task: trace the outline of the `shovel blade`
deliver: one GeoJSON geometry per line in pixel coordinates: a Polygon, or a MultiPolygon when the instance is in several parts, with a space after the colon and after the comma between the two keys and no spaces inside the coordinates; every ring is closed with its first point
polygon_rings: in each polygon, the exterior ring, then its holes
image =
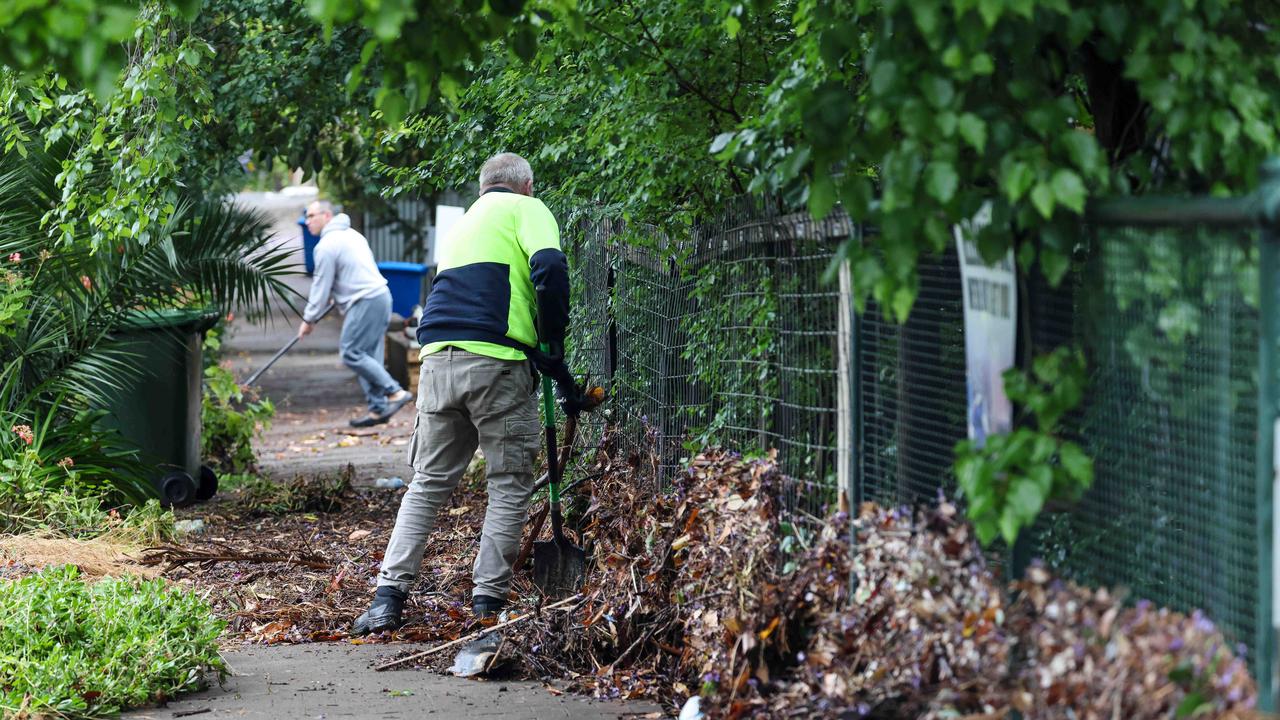
{"type": "Polygon", "coordinates": [[[533,582],[545,595],[555,598],[567,596],[577,591],[581,585],[586,566],[585,552],[572,544],[566,539],[535,542],[533,550],[533,582]]]}

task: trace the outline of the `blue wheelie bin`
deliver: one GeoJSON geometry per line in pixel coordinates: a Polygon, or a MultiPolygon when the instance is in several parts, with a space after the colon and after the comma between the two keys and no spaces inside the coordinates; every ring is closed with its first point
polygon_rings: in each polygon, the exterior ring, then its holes
{"type": "Polygon", "coordinates": [[[302,215],[297,222],[301,228],[304,257],[304,261],[305,271],[307,275],[313,275],[315,267],[314,251],[321,237],[311,233],[307,227],[306,222],[306,212],[304,208],[302,215]]]}
{"type": "Polygon", "coordinates": [[[424,282],[428,271],[428,266],[419,263],[387,261],[377,263],[379,271],[388,282],[388,286],[392,296],[392,312],[406,318],[411,315],[414,307],[422,303],[424,282]]]}

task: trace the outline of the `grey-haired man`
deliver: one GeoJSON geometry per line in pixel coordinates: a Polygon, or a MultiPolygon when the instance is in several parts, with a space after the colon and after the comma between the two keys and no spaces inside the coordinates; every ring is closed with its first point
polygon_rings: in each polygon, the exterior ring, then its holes
{"type": "Polygon", "coordinates": [[[437,513],[455,489],[477,447],[482,449],[486,460],[488,504],[481,540],[473,570],[472,611],[480,618],[496,615],[506,605],[534,479],[534,467],[541,439],[535,380],[530,363],[556,381],[566,413],[576,414],[584,401],[564,361],[563,344],[569,319],[569,274],[556,220],[542,202],[533,197],[533,173],[526,159],[504,152],[489,159],[480,170],[480,196],[437,245],[437,276],[417,332],[423,349],[418,417],[408,459],[416,472],[402,501],[382,564],[373,601],[352,627],[357,634],[395,629],[403,623],[403,606],[417,577],[437,513]],[[550,354],[539,353],[535,317],[540,312],[550,354]],[[541,308],[535,289],[543,288],[541,308]]]}

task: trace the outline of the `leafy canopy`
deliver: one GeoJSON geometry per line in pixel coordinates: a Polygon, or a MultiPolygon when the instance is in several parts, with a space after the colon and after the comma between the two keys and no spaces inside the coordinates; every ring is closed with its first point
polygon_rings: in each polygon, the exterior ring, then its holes
{"type": "Polygon", "coordinates": [[[715,136],[736,129],[762,107],[764,91],[779,69],[777,57],[792,40],[786,2],[766,14],[743,16],[734,34],[726,33],[721,0],[583,0],[578,4],[583,30],[568,22],[546,26],[529,61],[510,55],[500,43],[487,50],[471,81],[448,107],[417,115],[388,134],[382,151],[418,150],[423,159],[411,165],[383,157],[375,166],[387,174],[390,194],[426,187],[456,187],[472,179],[485,158],[505,149],[527,155],[535,167],[536,191],[564,211],[598,204],[616,215],[665,226],[717,214],[725,199],[745,192],[751,175],[748,163],[719,163],[706,152],[715,136]]]}
{"type": "Polygon", "coordinates": [[[992,200],[996,219],[979,240],[989,258],[1014,248],[1024,269],[1036,261],[1054,283],[1066,273],[1080,216],[1090,196],[1176,190],[1237,192],[1255,183],[1259,162],[1276,147],[1275,129],[1267,119],[1278,98],[1279,11],[1273,4],[1219,0],[1091,0],[936,0],[839,3],[799,0],[794,17],[796,40],[787,50],[786,66],[774,81],[760,112],[713,146],[724,159],[761,159],[752,190],[794,188],[819,218],[840,201],[854,217],[874,220],[881,232],[868,247],[849,246],[857,289],[905,319],[917,289],[916,262],[922,254],[942,252],[951,241],[950,227],[992,200]]]}
{"type": "Polygon", "coordinates": [[[533,55],[539,29],[559,17],[576,26],[578,19],[573,0],[307,0],[308,10],[330,30],[339,24],[358,24],[372,33],[351,73],[349,87],[357,87],[377,54],[381,56],[381,80],[375,102],[391,125],[397,125],[410,111],[423,108],[437,91],[454,98],[468,77],[467,67],[481,61],[490,41],[507,38],[511,50],[524,59],[533,55]]]}

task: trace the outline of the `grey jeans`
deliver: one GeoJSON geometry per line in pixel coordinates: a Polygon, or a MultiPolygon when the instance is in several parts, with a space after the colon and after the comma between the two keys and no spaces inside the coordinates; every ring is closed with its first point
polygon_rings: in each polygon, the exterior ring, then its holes
{"type": "Polygon", "coordinates": [[[402,388],[389,374],[384,367],[385,345],[385,335],[391,315],[391,293],[385,290],[355,301],[347,311],[341,332],[340,353],[343,363],[355,373],[365,394],[369,411],[374,414],[382,414],[388,409],[387,396],[399,392],[402,388]]]}
{"type": "Polygon", "coordinates": [[[418,574],[428,538],[438,513],[458,484],[478,446],[486,459],[488,502],[479,550],[473,567],[474,593],[506,600],[512,577],[512,566],[518,551],[534,481],[534,465],[540,446],[540,426],[533,377],[525,362],[500,360],[450,348],[427,356],[422,363],[416,424],[409,450],[409,462],[415,474],[402,500],[377,581],[408,592],[418,574]]]}

